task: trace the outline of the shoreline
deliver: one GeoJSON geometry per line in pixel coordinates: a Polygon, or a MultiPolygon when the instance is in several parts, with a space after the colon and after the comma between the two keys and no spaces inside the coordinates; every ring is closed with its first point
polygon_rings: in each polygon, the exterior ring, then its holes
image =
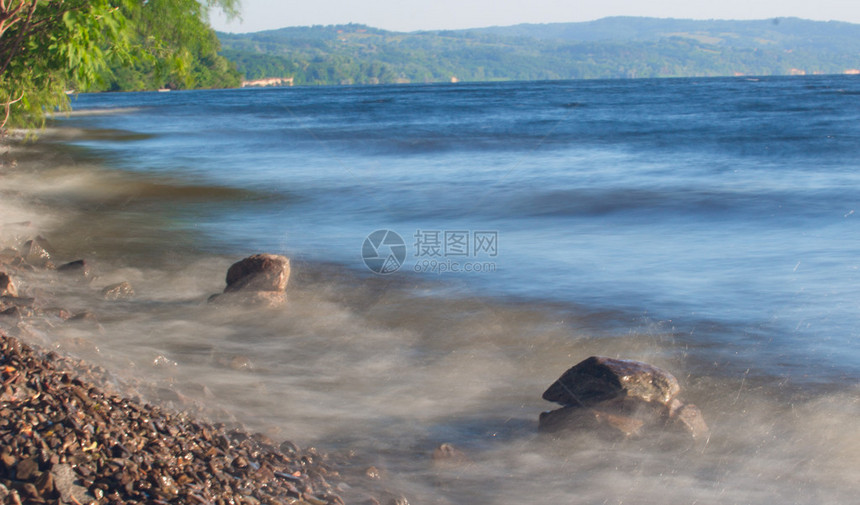
{"type": "MultiPolygon", "coordinates": [[[[290,441],[277,442],[267,435],[253,431],[233,417],[179,391],[141,378],[120,376],[85,357],[101,352],[86,335],[104,332],[100,322],[99,308],[63,307],[57,291],[93,289],[92,259],[58,260],[70,258],[68,247],[54,257],[51,242],[42,236],[62,234],[63,220],[41,212],[57,203],[47,203],[8,183],[10,178],[28,178],[34,175],[33,159],[51,164],[51,158],[63,155],[47,146],[15,139],[0,139],[0,272],[5,283],[0,301],[0,394],[2,457],[0,464],[0,503],[130,503],[343,504],[345,495],[354,503],[378,503],[374,482],[346,460],[339,462],[343,470],[357,475],[343,477],[327,456],[312,448],[300,449],[290,441]],[[55,340],[51,330],[74,326],[80,336],[55,340]],[[213,413],[229,422],[210,422],[213,413]]],[[[107,300],[120,301],[127,295],[121,287],[113,292],[105,288],[100,293],[107,300]]],[[[201,396],[212,395],[202,385],[201,396]]]]}
{"type": "Polygon", "coordinates": [[[20,202],[0,236],[16,236],[16,246],[43,233],[56,249],[55,267],[83,257],[91,269],[89,279],[36,268],[20,278],[19,293],[42,301],[38,311],[58,310],[47,318],[35,315],[14,328],[26,343],[79,358],[113,372],[108,382],[148,403],[268,436],[326,450],[340,475],[324,477],[347,502],[365,505],[398,503],[396,495],[379,495],[375,489],[397,489],[413,503],[530,503],[536,500],[564,502],[575,496],[591,496],[596,501],[718,501],[724,498],[753,503],[756,491],[789,497],[805,491],[828,497],[850,496],[850,452],[860,438],[846,421],[855,416],[857,404],[851,375],[824,381],[839,370],[819,369],[817,376],[773,375],[767,358],[780,356],[732,352],[757,340],[727,341],[724,326],[702,327],[688,333],[671,322],[564,305],[481,296],[470,297],[433,281],[363,276],[339,264],[295,261],[286,307],[261,311],[206,305],[206,297],[222,290],[225,272],[243,246],[219,250],[172,210],[193,201],[174,191],[163,197],[140,190],[154,179],[113,169],[86,153],[49,140],[22,158],[20,173],[0,176],[0,208],[20,202]],[[538,433],[538,415],[548,407],[539,394],[562,371],[591,354],[644,361],[672,372],[706,417],[714,435],[703,451],[679,451],[655,441],[608,442],[588,436],[551,438],[538,433]],[[128,281],[137,293],[131,298],[104,299],[103,289],[128,281]],[[41,146],[62,163],[27,167],[41,146]],[[432,452],[453,446],[454,461],[436,461],[432,452]],[[81,320],[64,322],[60,307],[81,320]],[[833,463],[807,465],[806,459],[833,463]],[[784,462],[798,461],[786,471],[784,462]]]}

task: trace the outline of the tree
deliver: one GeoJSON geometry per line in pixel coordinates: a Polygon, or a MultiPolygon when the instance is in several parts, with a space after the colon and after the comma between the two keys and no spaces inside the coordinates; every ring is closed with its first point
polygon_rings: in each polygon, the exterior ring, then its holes
{"type": "Polygon", "coordinates": [[[23,127],[43,126],[47,112],[68,109],[67,89],[87,89],[97,84],[109,70],[111,64],[128,66],[137,61],[167,62],[166,68],[189,68],[189,54],[196,54],[192,49],[199,48],[209,29],[205,22],[210,8],[219,8],[232,17],[238,14],[238,0],[0,0],[0,111],[0,129],[8,123],[23,127]],[[157,22],[160,14],[170,15],[169,22],[157,22]]]}
{"type": "Polygon", "coordinates": [[[128,90],[167,88],[178,89],[197,87],[237,87],[241,81],[241,76],[231,63],[219,54],[220,44],[216,35],[206,22],[208,5],[195,0],[148,0],[139,8],[128,10],[125,14],[131,26],[133,46],[138,49],[140,58],[136,58],[133,68],[114,62],[108,71],[103,73],[103,82],[96,83],[95,89],[128,90]]]}

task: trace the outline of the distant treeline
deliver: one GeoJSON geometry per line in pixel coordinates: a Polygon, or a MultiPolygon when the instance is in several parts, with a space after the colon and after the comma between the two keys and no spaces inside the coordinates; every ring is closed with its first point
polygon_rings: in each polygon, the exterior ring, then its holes
{"type": "Polygon", "coordinates": [[[297,27],[246,34],[218,34],[223,48],[220,54],[235,63],[247,80],[269,77],[293,77],[296,84],[366,84],[408,82],[473,81],[759,75],[782,75],[802,73],[840,73],[860,68],[860,24],[809,21],[792,18],[757,21],[701,21],[621,17],[585,23],[563,23],[543,25],[524,25],[469,30],[402,33],[385,31],[361,25],[297,27]]]}

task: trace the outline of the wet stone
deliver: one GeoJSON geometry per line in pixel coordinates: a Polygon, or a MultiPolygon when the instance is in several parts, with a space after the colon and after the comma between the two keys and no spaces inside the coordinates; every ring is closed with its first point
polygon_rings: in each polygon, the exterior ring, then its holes
{"type": "Polygon", "coordinates": [[[290,260],[284,256],[269,254],[256,254],[235,263],[227,271],[225,293],[241,291],[260,291],[285,292],[288,283],[290,274],[290,260]]]}
{"type": "Polygon", "coordinates": [[[648,402],[655,401],[667,405],[680,391],[680,387],[674,376],[658,368],[641,362],[603,357],[590,357],[569,369],[543,393],[543,399],[564,405],[588,407],[619,397],[637,398],[648,402]]]}
{"type": "Polygon", "coordinates": [[[608,437],[638,437],[671,429],[684,432],[695,439],[706,438],[708,430],[700,411],[693,405],[686,405],[678,398],[681,388],[674,376],[667,372],[651,365],[641,362],[601,357],[590,357],[569,369],[544,392],[543,399],[562,404],[562,408],[542,413],[539,419],[539,428],[542,432],[585,431],[608,437]]]}
{"type": "Polygon", "coordinates": [[[66,274],[77,276],[86,279],[90,277],[90,267],[86,260],[81,259],[64,264],[58,267],[56,271],[66,274]]]}
{"type": "Polygon", "coordinates": [[[101,290],[101,294],[105,300],[114,301],[126,300],[132,298],[135,293],[131,283],[124,281],[119,283],[107,286],[101,290]]]}
{"type": "Polygon", "coordinates": [[[11,278],[8,274],[4,272],[0,272],[0,296],[18,297],[18,293],[17,289],[11,278]]]}
{"type": "Polygon", "coordinates": [[[40,268],[54,268],[49,251],[51,248],[47,240],[40,236],[24,243],[20,251],[22,259],[28,264],[40,268]]]}

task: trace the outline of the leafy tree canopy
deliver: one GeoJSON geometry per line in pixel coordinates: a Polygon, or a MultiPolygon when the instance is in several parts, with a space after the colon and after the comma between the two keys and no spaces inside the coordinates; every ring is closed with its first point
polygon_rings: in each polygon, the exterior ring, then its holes
{"type": "Polygon", "coordinates": [[[0,0],[0,129],[7,124],[23,127],[41,126],[47,113],[68,108],[67,90],[119,89],[116,76],[124,67],[149,72],[138,88],[170,86],[189,87],[200,77],[214,79],[195,65],[195,56],[210,56],[209,67],[226,77],[227,82],[231,79],[229,65],[217,58],[218,41],[207,23],[209,9],[218,8],[232,16],[237,15],[239,0],[0,0]]]}

